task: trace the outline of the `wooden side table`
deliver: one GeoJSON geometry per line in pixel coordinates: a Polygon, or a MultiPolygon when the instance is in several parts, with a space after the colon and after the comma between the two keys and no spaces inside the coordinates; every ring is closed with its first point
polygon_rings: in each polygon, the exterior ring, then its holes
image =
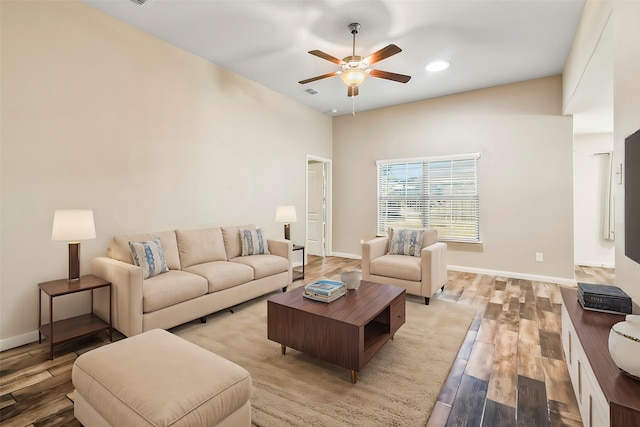
{"type": "Polygon", "coordinates": [[[295,245],[294,243],[292,250],[295,251],[302,251],[302,267],[301,271],[297,269],[293,269],[293,275],[292,273],[293,278],[292,280],[294,281],[302,279],[304,279],[305,273],[305,246],[301,245],[295,245]]]}
{"type": "Polygon", "coordinates": [[[94,275],[84,275],[77,281],[73,282],[63,279],[39,283],[38,317],[39,333],[39,343],[41,343],[43,334],[49,338],[50,344],[50,356],[53,360],[53,346],[78,338],[94,334],[103,330],[108,330],[110,342],[113,338],[112,319],[112,290],[111,283],[94,275]],[[85,291],[91,291],[91,313],[53,322],[53,298],[85,291]],[[109,324],[93,314],[93,290],[105,287],[109,287],[109,324]],[[49,323],[42,326],[42,291],[49,297],[49,323]]]}

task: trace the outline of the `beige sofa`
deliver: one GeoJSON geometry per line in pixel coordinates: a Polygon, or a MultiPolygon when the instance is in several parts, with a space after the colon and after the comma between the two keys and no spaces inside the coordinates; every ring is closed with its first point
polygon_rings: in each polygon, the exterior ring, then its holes
{"type": "Polygon", "coordinates": [[[436,229],[426,228],[424,232],[421,248],[417,248],[420,256],[389,254],[389,237],[379,237],[362,243],[362,279],[374,282],[392,284],[406,288],[406,293],[424,297],[425,304],[429,304],[430,297],[445,285],[448,279],[447,264],[447,244],[437,240],[437,233],[436,229]]]}
{"type": "MultiPolygon", "coordinates": [[[[279,289],[285,290],[292,282],[292,242],[284,240],[267,240],[269,254],[242,256],[240,229],[255,229],[255,225],[176,230],[142,234],[114,236],[105,257],[93,258],[90,272],[111,282],[113,295],[113,327],[127,337],[157,328],[166,329],[200,318],[212,313],[279,289]],[[149,241],[159,237],[168,271],[143,280],[143,270],[134,264],[129,243],[149,241]]],[[[108,298],[95,298],[94,313],[107,320],[109,313],[108,298]]]]}

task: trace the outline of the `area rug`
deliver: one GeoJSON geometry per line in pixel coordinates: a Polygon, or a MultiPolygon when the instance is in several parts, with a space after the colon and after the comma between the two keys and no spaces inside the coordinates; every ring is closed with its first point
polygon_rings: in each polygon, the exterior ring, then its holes
{"type": "Polygon", "coordinates": [[[408,296],[406,307],[406,322],[395,335],[394,341],[388,341],[358,374],[357,383],[352,385],[349,370],[327,363],[288,348],[286,355],[282,356],[280,344],[267,339],[267,295],[235,307],[234,312],[224,311],[208,316],[206,324],[192,322],[172,329],[175,334],[234,362],[248,370],[252,378],[252,424],[260,427],[283,426],[425,426],[476,311],[473,307],[432,299],[428,307],[422,303],[423,299],[408,296]]]}

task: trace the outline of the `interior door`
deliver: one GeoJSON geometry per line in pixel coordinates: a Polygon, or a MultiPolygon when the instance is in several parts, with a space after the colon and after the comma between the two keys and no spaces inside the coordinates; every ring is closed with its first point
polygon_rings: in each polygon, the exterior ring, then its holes
{"type": "Polygon", "coordinates": [[[326,237],[325,233],[326,225],[325,215],[326,197],[326,182],[325,167],[323,162],[313,161],[309,161],[307,170],[308,194],[307,219],[307,245],[306,250],[308,254],[325,257],[325,245],[326,237]]]}

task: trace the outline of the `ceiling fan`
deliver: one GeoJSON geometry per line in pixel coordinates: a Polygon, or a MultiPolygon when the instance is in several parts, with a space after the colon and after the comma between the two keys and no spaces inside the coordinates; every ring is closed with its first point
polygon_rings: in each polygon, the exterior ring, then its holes
{"type": "Polygon", "coordinates": [[[374,77],[405,83],[411,79],[411,76],[373,69],[370,66],[402,51],[397,45],[391,44],[383,48],[367,57],[355,56],[355,39],[360,27],[360,23],[351,23],[348,27],[353,37],[353,47],[352,56],[347,56],[341,60],[326,53],[319,50],[313,50],[308,53],[334,63],[340,66],[340,70],[300,81],[299,84],[305,84],[318,80],[338,75],[347,86],[349,97],[357,96],[359,87],[366,79],[370,75],[374,77]]]}

